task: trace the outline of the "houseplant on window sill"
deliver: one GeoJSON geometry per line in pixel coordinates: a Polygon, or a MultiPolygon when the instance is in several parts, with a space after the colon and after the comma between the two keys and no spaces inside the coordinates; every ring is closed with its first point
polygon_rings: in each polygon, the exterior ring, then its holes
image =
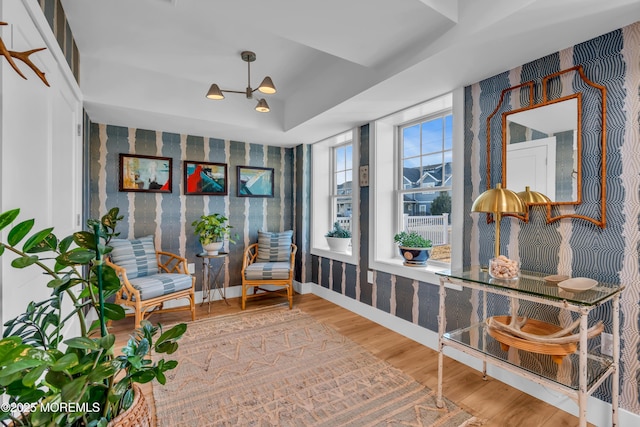
{"type": "Polygon", "coordinates": [[[204,215],[192,223],[195,228],[193,233],[199,236],[199,240],[207,254],[212,255],[217,255],[223,246],[226,237],[231,243],[235,243],[235,241],[229,238],[232,226],[228,225],[228,218],[218,213],[208,215],[204,215]]]}
{"type": "Polygon", "coordinates": [[[341,227],[337,220],[334,224],[333,229],[326,233],[325,237],[329,246],[330,250],[336,252],[345,253],[347,250],[351,240],[352,235],[350,231],[341,227]]]}
{"type": "Polygon", "coordinates": [[[394,236],[394,240],[399,247],[400,255],[403,257],[405,266],[425,266],[429,257],[432,246],[431,240],[425,238],[416,232],[409,232],[404,231],[394,236]]]}
{"type": "MultiPolygon", "coordinates": [[[[115,227],[119,220],[118,209],[114,208],[100,220],[88,220],[91,231],[81,231],[58,241],[51,227],[34,233],[19,246],[34,227],[34,219],[23,221],[9,229],[6,242],[0,242],[0,255],[10,252],[18,256],[10,263],[14,268],[39,267],[50,279],[46,286],[52,290],[51,296],[43,301],[30,303],[24,313],[6,323],[0,346],[0,392],[8,398],[8,406],[3,406],[0,416],[0,423],[12,422],[14,426],[118,426],[151,425],[150,410],[137,383],[146,383],[156,379],[163,385],[166,381],[165,372],[178,366],[176,361],[162,359],[154,363],[150,358],[150,352],[171,354],[179,348],[177,341],[187,329],[183,323],[164,331],[145,320],[134,332],[120,355],[115,348],[115,336],[107,332],[107,322],[125,317],[122,307],[104,301],[120,288],[120,282],[113,269],[103,264],[103,256],[110,252],[109,240],[116,236],[115,227]],[[78,319],[79,335],[68,338],[61,335],[73,317],[78,319]],[[98,319],[88,325],[87,314],[94,309],[98,319]],[[65,297],[71,300],[70,309],[61,308],[68,305],[65,297]],[[153,342],[159,331],[161,336],[153,342]]],[[[0,229],[6,228],[18,217],[19,209],[0,213],[0,229]]]]}

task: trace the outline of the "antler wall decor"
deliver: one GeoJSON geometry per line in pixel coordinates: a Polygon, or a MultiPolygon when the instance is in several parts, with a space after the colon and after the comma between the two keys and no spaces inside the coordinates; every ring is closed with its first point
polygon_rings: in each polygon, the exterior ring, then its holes
{"type": "MultiPolygon", "coordinates": [[[[45,76],[45,73],[40,70],[29,58],[30,54],[47,49],[43,47],[22,52],[11,51],[7,49],[2,39],[0,37],[0,54],[6,58],[12,67],[20,76],[26,80],[27,78],[17,66],[15,62],[12,58],[16,58],[23,62],[33,70],[39,78],[43,81],[46,86],[50,86],[45,76]]],[[[5,22],[0,22],[0,25],[9,25],[5,22]]]]}

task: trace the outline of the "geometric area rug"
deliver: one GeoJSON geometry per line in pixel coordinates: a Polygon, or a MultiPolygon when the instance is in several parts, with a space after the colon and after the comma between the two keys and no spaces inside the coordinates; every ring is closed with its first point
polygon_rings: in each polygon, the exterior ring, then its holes
{"type": "Polygon", "coordinates": [[[298,309],[290,310],[286,306],[269,308],[210,318],[188,323],[187,331],[179,342],[179,350],[170,357],[179,361],[178,368],[167,372],[167,385],[153,385],[158,426],[408,426],[439,426],[452,427],[481,425],[472,416],[446,399],[444,409],[436,408],[435,393],[395,367],[375,356],[358,344],[298,309]]]}

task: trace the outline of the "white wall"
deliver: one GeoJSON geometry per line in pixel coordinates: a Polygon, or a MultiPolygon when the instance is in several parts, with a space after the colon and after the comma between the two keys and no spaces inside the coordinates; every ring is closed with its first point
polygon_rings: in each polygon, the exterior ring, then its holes
{"type": "MultiPolygon", "coordinates": [[[[47,87],[28,66],[20,61],[15,61],[28,80],[21,78],[11,67],[7,60],[0,56],[0,211],[21,208],[20,221],[34,217],[36,221],[35,231],[54,226],[56,235],[61,238],[80,228],[82,202],[81,189],[82,141],[79,131],[82,114],[81,94],[54,36],[37,3],[29,0],[0,2],[0,20],[10,25],[0,27],[0,36],[9,50],[22,51],[43,47],[48,49],[31,55],[32,61],[43,71],[51,87],[47,87]]],[[[3,323],[21,313],[29,301],[47,299],[51,291],[46,286],[47,279],[37,267],[16,270],[10,266],[13,255],[5,253],[0,260],[0,319],[3,323]]],[[[1,241],[6,241],[8,229],[0,233],[1,241]]]]}

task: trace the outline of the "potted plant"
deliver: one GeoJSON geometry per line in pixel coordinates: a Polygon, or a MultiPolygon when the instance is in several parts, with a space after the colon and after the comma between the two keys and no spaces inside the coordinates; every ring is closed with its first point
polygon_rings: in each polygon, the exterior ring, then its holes
{"type": "Polygon", "coordinates": [[[346,252],[352,236],[351,232],[349,230],[342,228],[337,220],[334,224],[333,229],[327,232],[325,236],[331,251],[340,252],[346,252]]]}
{"type": "Polygon", "coordinates": [[[409,232],[404,231],[394,236],[394,240],[398,246],[400,253],[404,260],[404,265],[409,266],[424,266],[428,260],[432,246],[431,240],[425,238],[416,232],[409,232]]]}
{"type": "MultiPolygon", "coordinates": [[[[177,340],[187,331],[184,323],[163,331],[161,325],[153,326],[145,320],[134,332],[120,355],[115,348],[115,336],[107,331],[107,321],[122,319],[125,314],[121,306],[104,301],[120,289],[120,282],[113,269],[103,264],[103,256],[110,252],[109,241],[116,236],[115,227],[119,220],[118,209],[114,208],[100,220],[87,221],[92,231],[80,231],[59,241],[51,227],[31,234],[34,219],[22,221],[9,230],[6,242],[0,242],[0,255],[11,253],[17,256],[10,264],[16,268],[39,267],[50,279],[46,286],[51,289],[51,296],[43,301],[31,302],[22,314],[6,323],[0,345],[0,392],[9,400],[0,413],[0,423],[12,422],[14,426],[118,426],[123,417],[128,424],[134,416],[150,421],[150,411],[137,384],[156,380],[163,385],[166,381],[165,372],[178,366],[176,361],[162,359],[154,363],[150,358],[151,352],[171,354],[178,349],[177,340]],[[79,335],[71,337],[62,337],[67,323],[74,317],[78,319],[79,335]],[[67,297],[72,303],[70,313],[63,309],[67,297]],[[88,324],[90,313],[96,320],[88,324]]],[[[18,217],[19,209],[0,213],[0,229],[8,227],[18,217]]]]}
{"type": "Polygon", "coordinates": [[[223,247],[225,238],[227,238],[232,243],[236,242],[230,238],[230,231],[233,227],[227,224],[228,218],[223,215],[218,213],[208,215],[204,215],[192,223],[195,228],[193,233],[199,236],[199,240],[207,254],[216,256],[223,247]]]}

